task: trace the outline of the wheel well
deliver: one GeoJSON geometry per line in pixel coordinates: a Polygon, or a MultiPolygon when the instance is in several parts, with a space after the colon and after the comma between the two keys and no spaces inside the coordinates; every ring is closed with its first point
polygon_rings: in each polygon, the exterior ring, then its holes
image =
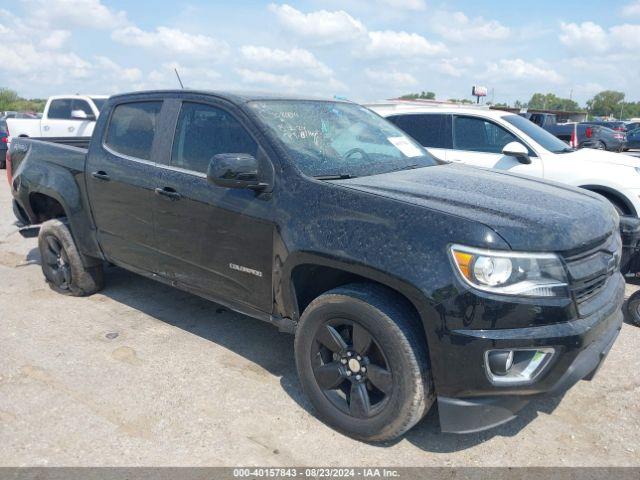
{"type": "Polygon", "coordinates": [[[624,215],[635,215],[635,210],[628,200],[619,195],[618,193],[603,187],[593,186],[583,186],[581,187],[603,196],[610,202],[616,206],[621,209],[624,215]]]}
{"type": "Polygon", "coordinates": [[[29,198],[31,209],[35,216],[37,223],[43,223],[43,222],[51,219],[65,217],[67,216],[61,204],[53,198],[44,194],[38,193],[31,193],[29,198]]]}
{"type": "Polygon", "coordinates": [[[416,320],[420,318],[418,311],[414,305],[407,296],[383,283],[349,272],[335,268],[311,264],[304,264],[296,266],[293,270],[291,277],[297,304],[298,317],[315,298],[328,291],[341,286],[353,283],[363,283],[383,286],[391,294],[398,297],[415,316],[416,320]]]}

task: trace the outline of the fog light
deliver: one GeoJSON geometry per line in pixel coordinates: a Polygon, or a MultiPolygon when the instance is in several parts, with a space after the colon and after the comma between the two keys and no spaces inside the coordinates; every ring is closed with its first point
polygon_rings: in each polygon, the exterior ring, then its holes
{"type": "Polygon", "coordinates": [[[489,352],[487,361],[490,370],[493,374],[501,376],[506,375],[513,364],[514,354],[514,350],[495,350],[489,352]]]}
{"type": "Polygon", "coordinates": [[[485,368],[488,376],[491,382],[497,385],[509,385],[528,384],[533,383],[536,379],[548,365],[554,353],[554,349],[549,347],[534,349],[510,349],[490,350],[485,353],[485,368]]]}

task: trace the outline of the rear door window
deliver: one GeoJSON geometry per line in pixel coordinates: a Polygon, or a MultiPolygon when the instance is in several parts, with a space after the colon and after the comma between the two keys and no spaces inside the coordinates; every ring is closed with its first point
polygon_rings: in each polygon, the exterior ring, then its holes
{"type": "Polygon", "coordinates": [[[76,99],[75,98],[72,102],[71,107],[71,111],[80,110],[84,112],[89,116],[93,116],[94,114],[88,102],[84,100],[76,99]]]}
{"type": "Polygon", "coordinates": [[[450,149],[452,148],[451,115],[445,114],[408,114],[394,116],[387,118],[393,123],[419,142],[423,147],[450,149]]]}
{"type": "Polygon", "coordinates": [[[52,100],[49,107],[48,114],[48,119],[71,119],[71,107],[72,99],[58,99],[56,100],[52,100]]]}
{"type": "Polygon", "coordinates": [[[162,105],[162,101],[148,101],[146,102],[134,102],[117,105],[113,110],[107,130],[105,145],[115,152],[120,154],[145,160],[150,160],[152,148],[162,105]]]}
{"type": "Polygon", "coordinates": [[[215,154],[230,153],[244,153],[256,156],[258,147],[256,143],[239,121],[226,111],[213,106],[189,102],[185,102],[182,106],[177,125],[173,144],[171,165],[200,173],[206,173],[211,159],[215,154]]]}
{"type": "Polygon", "coordinates": [[[515,136],[503,128],[490,121],[480,118],[472,117],[454,116],[454,149],[458,150],[471,151],[500,154],[505,145],[511,142],[519,141],[515,136]]]}

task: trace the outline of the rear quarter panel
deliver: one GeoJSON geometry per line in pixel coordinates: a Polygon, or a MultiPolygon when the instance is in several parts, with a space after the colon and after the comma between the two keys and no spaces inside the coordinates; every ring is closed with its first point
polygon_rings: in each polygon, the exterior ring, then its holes
{"type": "Polygon", "coordinates": [[[7,123],[9,134],[12,138],[19,137],[37,137],[41,136],[41,119],[19,119],[7,119],[7,123]]]}
{"type": "Polygon", "coordinates": [[[14,197],[34,223],[39,221],[31,206],[31,195],[38,193],[51,197],[60,203],[65,211],[74,237],[81,251],[87,255],[100,256],[100,251],[95,240],[93,223],[86,195],[84,172],[86,149],[30,139],[13,139],[10,150],[13,172],[12,192],[14,197]]]}

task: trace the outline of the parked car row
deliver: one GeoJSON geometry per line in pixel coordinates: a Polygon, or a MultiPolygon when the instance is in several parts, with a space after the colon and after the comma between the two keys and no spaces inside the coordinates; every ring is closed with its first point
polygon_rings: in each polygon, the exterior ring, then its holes
{"type": "Polygon", "coordinates": [[[8,177],[23,235],[37,234],[44,276],[54,291],[73,296],[90,295],[102,289],[104,261],[212,300],[295,334],[295,362],[302,387],[321,419],[344,433],[366,441],[394,439],[415,425],[436,402],[443,432],[481,431],[509,421],[536,395],[562,393],[581,379],[591,380],[621,330],[624,280],[620,272],[622,251],[616,208],[638,214],[640,185],[639,161],[601,151],[576,151],[521,116],[475,109],[426,109],[400,104],[371,105],[391,123],[369,109],[347,101],[179,90],[115,95],[105,102],[87,148],[13,136],[7,158],[8,177]]]}
{"type": "Polygon", "coordinates": [[[547,131],[521,116],[503,111],[469,107],[426,107],[404,102],[394,103],[372,104],[370,108],[391,121],[408,133],[437,157],[448,162],[456,162],[528,175],[587,189],[603,196],[611,202],[620,215],[629,215],[637,217],[640,212],[640,160],[626,155],[589,149],[574,149],[547,131]]]}
{"type": "Polygon", "coordinates": [[[11,137],[51,138],[60,137],[90,137],[96,120],[107,97],[98,95],[87,96],[81,95],[52,96],[47,101],[41,118],[34,116],[29,117],[21,116],[10,116],[5,119],[7,129],[11,137]]]}
{"type": "Polygon", "coordinates": [[[636,128],[636,129],[628,132],[627,135],[627,148],[630,149],[640,149],[640,128],[636,128]]]}
{"type": "Polygon", "coordinates": [[[575,142],[578,148],[592,148],[617,152],[621,152],[627,149],[627,139],[626,130],[619,125],[625,122],[577,122],[557,123],[557,114],[543,113],[539,113],[522,113],[521,115],[549,132],[558,138],[568,143],[575,142]]]}

